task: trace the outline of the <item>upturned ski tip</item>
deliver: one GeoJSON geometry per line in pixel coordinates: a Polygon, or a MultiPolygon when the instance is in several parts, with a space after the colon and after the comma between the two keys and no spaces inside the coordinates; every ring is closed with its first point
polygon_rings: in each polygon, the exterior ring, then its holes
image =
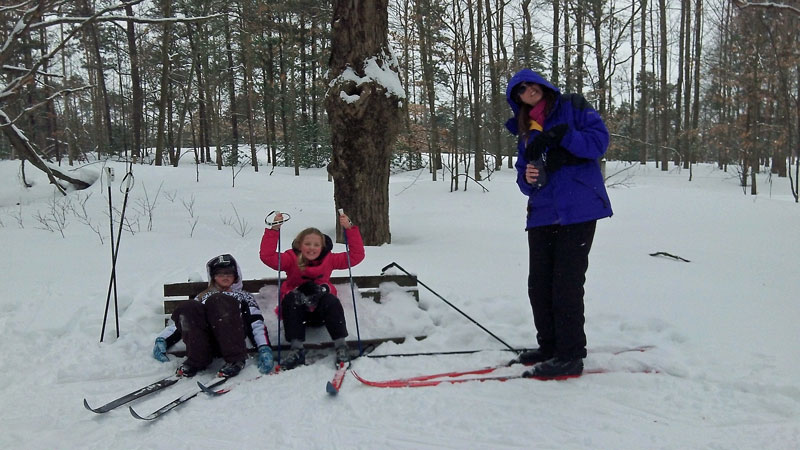
{"type": "Polygon", "coordinates": [[[326,392],[331,395],[335,395],[334,396],[338,394],[338,389],[330,382],[332,381],[328,381],[326,387],[326,392]]]}

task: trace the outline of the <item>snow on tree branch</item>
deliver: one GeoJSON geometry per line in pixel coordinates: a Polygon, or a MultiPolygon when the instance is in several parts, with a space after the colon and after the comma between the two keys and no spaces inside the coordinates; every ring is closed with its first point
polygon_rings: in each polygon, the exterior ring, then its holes
{"type": "Polygon", "coordinates": [[[787,5],[782,3],[766,2],[752,2],[745,0],[731,0],[735,6],[741,9],[750,8],[761,8],[772,9],[787,10],[792,13],[796,15],[800,16],[800,9],[791,5],[787,5]]]}
{"type": "MultiPolygon", "coordinates": [[[[405,94],[396,69],[398,66],[396,58],[392,55],[384,54],[367,58],[363,64],[363,68],[364,76],[359,76],[353,68],[348,66],[339,76],[330,81],[329,87],[333,88],[341,83],[353,82],[357,86],[368,83],[374,83],[384,88],[387,97],[394,96],[400,99],[405,98],[405,94]]],[[[350,104],[354,103],[359,100],[360,95],[352,95],[342,90],[339,95],[344,102],[350,104]]]]}

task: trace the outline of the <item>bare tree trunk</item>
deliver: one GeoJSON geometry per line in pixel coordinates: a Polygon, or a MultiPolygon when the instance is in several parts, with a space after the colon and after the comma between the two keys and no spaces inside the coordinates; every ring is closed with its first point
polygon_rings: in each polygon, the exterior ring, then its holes
{"type": "MultiPolygon", "coordinates": [[[[292,151],[292,144],[290,136],[288,120],[287,89],[287,70],[285,56],[285,41],[283,33],[280,31],[278,49],[281,91],[280,98],[280,115],[283,138],[283,153],[287,167],[290,160],[289,155],[297,156],[292,151]]],[[[294,158],[295,170],[295,175],[299,175],[299,166],[297,166],[297,157],[294,158]]]]}
{"type": "MultiPolygon", "coordinates": [[[[159,166],[163,165],[163,154],[165,143],[165,128],[167,120],[166,108],[169,98],[169,80],[171,67],[169,54],[171,37],[171,23],[167,20],[163,25],[161,45],[161,62],[160,95],[158,105],[158,116],[155,159],[155,165],[159,166]]],[[[161,0],[161,6],[162,14],[166,17],[171,17],[171,0],[161,0]]]]}
{"type": "Polygon", "coordinates": [[[502,168],[502,144],[501,135],[502,131],[499,125],[503,123],[501,116],[501,100],[499,74],[497,63],[494,56],[494,50],[492,40],[492,14],[490,0],[485,0],[486,18],[487,53],[490,75],[490,88],[489,99],[492,110],[491,116],[488,121],[489,134],[494,149],[493,153],[495,157],[494,169],[498,170],[502,168]]]}
{"type": "Polygon", "coordinates": [[[699,123],[700,95],[700,82],[701,74],[700,69],[702,57],[701,53],[702,49],[702,20],[703,0],[696,0],[695,11],[694,40],[694,48],[693,61],[694,65],[693,88],[693,98],[691,128],[691,136],[690,151],[687,157],[690,166],[697,161],[694,153],[694,149],[698,142],[697,142],[699,123]]]}
{"type": "Polygon", "coordinates": [[[482,135],[482,89],[481,62],[483,53],[482,34],[483,36],[482,27],[483,19],[480,4],[475,8],[472,0],[468,0],[470,28],[470,44],[472,68],[471,75],[473,108],[472,109],[472,127],[474,147],[474,177],[476,181],[480,181],[482,177],[481,173],[485,168],[482,135]],[[474,11],[477,11],[477,18],[475,18],[474,11]]]}
{"type": "Polygon", "coordinates": [[[596,87],[599,97],[599,112],[601,116],[605,116],[607,112],[607,88],[605,55],[602,44],[603,7],[604,3],[599,1],[595,1],[591,3],[592,7],[592,13],[590,17],[594,34],[594,41],[597,70],[597,80],[596,87]]]}
{"type": "Polygon", "coordinates": [[[648,96],[647,73],[647,42],[646,38],[647,10],[647,0],[641,0],[641,43],[640,47],[641,51],[641,55],[639,81],[641,88],[640,107],[641,137],[640,164],[645,165],[647,161],[648,141],[648,96]]]}
{"type": "MultiPolygon", "coordinates": [[[[90,45],[90,51],[96,66],[94,71],[97,77],[97,84],[99,88],[102,101],[102,108],[100,120],[102,129],[105,135],[101,142],[107,146],[106,151],[110,153],[115,149],[110,111],[110,103],[106,84],[102,57],[100,51],[100,44],[95,23],[90,23],[85,28],[90,45]]],[[[82,6],[83,12],[86,16],[91,16],[92,10],[87,0],[83,0],[82,6]]]]}
{"type": "Polygon", "coordinates": [[[561,0],[552,0],[553,10],[552,49],[552,63],[550,81],[554,86],[559,86],[559,47],[560,25],[560,4],[561,0]]]}
{"type": "MultiPolygon", "coordinates": [[[[127,21],[126,33],[131,70],[132,108],[131,115],[133,139],[133,148],[131,154],[132,158],[139,159],[142,146],[142,129],[143,99],[143,94],[139,69],[139,57],[134,25],[133,21],[127,21]]],[[[126,5],[125,10],[127,16],[131,17],[135,16],[131,5],[126,5]]]]}
{"type": "MultiPolygon", "coordinates": [[[[201,61],[201,54],[196,42],[193,38],[192,25],[187,26],[188,32],[188,36],[193,55],[193,64],[195,68],[197,76],[198,108],[198,133],[200,152],[200,162],[205,162],[210,161],[210,140],[209,136],[210,132],[207,103],[206,88],[201,61]]],[[[201,34],[201,29],[199,23],[196,27],[197,34],[201,34]]]]}
{"type": "Polygon", "coordinates": [[[683,111],[680,107],[676,109],[676,117],[683,113],[683,131],[679,127],[676,131],[677,136],[681,137],[682,145],[677,147],[678,151],[673,159],[676,165],[680,165],[680,158],[683,157],[684,161],[684,167],[689,168],[691,164],[693,148],[693,144],[691,136],[691,113],[692,71],[693,65],[699,63],[692,54],[692,18],[691,14],[692,0],[687,0],[687,4],[686,19],[684,36],[684,50],[685,64],[683,68],[683,111]],[[683,151],[683,155],[679,154],[683,151]]]}
{"type": "MultiPolygon", "coordinates": [[[[228,73],[227,75],[230,113],[231,119],[231,150],[230,161],[232,166],[237,166],[239,159],[239,154],[238,150],[239,138],[238,115],[237,101],[235,87],[235,71],[233,57],[233,52],[231,42],[232,38],[231,36],[230,23],[227,17],[223,21],[224,25],[225,43],[228,68],[228,73]]],[[[226,10],[231,11],[228,3],[226,10]]]]}
{"type": "Polygon", "coordinates": [[[384,76],[397,77],[397,67],[393,65],[394,58],[388,44],[388,0],[375,0],[367,2],[353,2],[345,0],[334,0],[333,4],[331,53],[329,66],[330,88],[325,103],[330,121],[333,157],[328,169],[334,180],[334,197],[336,209],[343,208],[355,223],[360,224],[365,245],[379,245],[392,242],[389,224],[389,198],[388,194],[389,166],[393,145],[401,124],[399,101],[403,92],[381,84],[376,80],[357,83],[341,77],[345,71],[354,71],[356,76],[365,77],[365,63],[372,61],[384,70],[384,76]]]}
{"type": "Polygon", "coordinates": [[[572,45],[572,35],[570,27],[570,19],[569,15],[571,11],[569,2],[563,3],[564,9],[563,13],[564,25],[563,29],[564,35],[564,64],[565,80],[564,91],[570,92],[573,91],[574,77],[572,66],[573,66],[572,56],[574,52],[572,45]]]}
{"type": "Polygon", "coordinates": [[[254,102],[255,94],[253,90],[253,67],[254,61],[253,52],[252,33],[255,32],[253,24],[246,18],[242,11],[238,13],[242,17],[241,30],[242,62],[243,66],[243,88],[246,94],[246,110],[251,162],[255,172],[258,172],[259,166],[257,158],[256,139],[254,125],[255,120],[254,115],[254,102]]]}
{"type": "Polygon", "coordinates": [[[274,60],[272,56],[273,52],[273,47],[271,44],[267,46],[266,55],[262,63],[263,104],[262,105],[264,111],[265,121],[265,129],[267,145],[267,152],[268,160],[274,168],[276,164],[277,144],[275,113],[274,74],[273,66],[274,60]]]}
{"type": "MultiPolygon", "coordinates": [[[[173,162],[173,166],[177,167],[180,159],[183,142],[183,134],[186,115],[189,109],[193,82],[194,70],[190,64],[188,72],[188,80],[183,85],[183,102],[179,113],[178,124],[178,129],[176,139],[176,144],[178,148],[176,157],[173,162]]],[[[194,131],[192,131],[193,139],[193,147],[195,148],[196,162],[199,162],[198,153],[194,136],[194,131]]],[[[192,120],[192,118],[190,114],[190,124],[192,120]]]]}
{"type": "Polygon", "coordinates": [[[576,13],[575,21],[576,31],[576,58],[577,56],[575,72],[575,92],[583,95],[584,79],[585,53],[585,29],[586,13],[584,5],[579,1],[574,9],[576,13]]]}
{"type": "MultiPolygon", "coordinates": [[[[689,60],[687,50],[689,46],[687,36],[687,27],[686,23],[691,7],[688,3],[692,0],[681,0],[680,23],[678,48],[679,52],[678,63],[678,77],[675,88],[676,88],[675,100],[676,104],[675,113],[675,119],[676,147],[678,151],[682,151],[684,146],[684,137],[682,134],[682,117],[681,119],[683,100],[683,90],[684,84],[688,82],[685,76],[688,71],[689,60]]],[[[676,166],[680,161],[675,161],[676,166]]],[[[688,112],[688,104],[686,107],[688,112]]]]}
{"type": "Polygon", "coordinates": [[[418,8],[416,12],[417,24],[417,29],[419,36],[419,45],[425,96],[428,108],[429,118],[429,131],[427,141],[431,164],[429,164],[433,182],[437,180],[437,172],[442,167],[441,154],[439,147],[439,134],[435,103],[436,97],[434,83],[434,69],[431,55],[430,54],[432,44],[429,32],[430,24],[423,22],[423,16],[429,16],[430,12],[430,6],[428,0],[423,0],[417,3],[418,8]]]}
{"type": "MultiPolygon", "coordinates": [[[[660,123],[657,142],[661,145],[667,146],[668,140],[668,114],[669,104],[667,88],[667,66],[668,62],[667,53],[667,26],[666,19],[667,13],[666,4],[666,0],[659,0],[660,49],[660,94],[659,105],[660,123]]],[[[662,171],[668,171],[669,153],[665,147],[661,152],[662,171]]]]}

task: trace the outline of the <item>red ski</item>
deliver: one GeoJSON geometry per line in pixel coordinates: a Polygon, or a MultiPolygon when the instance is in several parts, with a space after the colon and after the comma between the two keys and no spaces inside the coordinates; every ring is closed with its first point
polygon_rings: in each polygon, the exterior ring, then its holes
{"type": "MultiPolygon", "coordinates": [[[[538,377],[525,377],[521,374],[482,377],[478,376],[461,376],[449,377],[438,379],[402,379],[379,381],[374,381],[365,379],[359,375],[355,371],[351,371],[354,377],[363,384],[375,387],[388,388],[417,387],[422,387],[435,386],[444,383],[454,384],[472,381],[506,381],[516,379],[529,379],[543,381],[553,380],[558,381],[580,377],[585,375],[609,373],[624,373],[612,371],[605,369],[590,369],[585,371],[580,375],[568,375],[550,378],[538,377]]],[[[625,373],[657,373],[657,370],[647,369],[637,371],[625,371],[625,373]]]]}
{"type": "Polygon", "coordinates": [[[343,381],[349,367],[349,364],[346,366],[344,362],[340,362],[333,377],[331,381],[327,381],[326,390],[330,395],[337,395],[343,381]]]}
{"type": "MultiPolygon", "coordinates": [[[[424,375],[401,378],[376,382],[365,383],[365,384],[376,385],[370,383],[391,384],[399,384],[404,386],[406,382],[424,381],[442,378],[442,379],[457,378],[469,375],[485,375],[493,372],[499,369],[508,367],[516,363],[513,360],[511,363],[484,367],[484,368],[462,371],[453,371],[424,375]]],[[[643,346],[630,347],[614,350],[599,350],[591,353],[609,353],[616,355],[632,352],[644,352],[653,348],[653,345],[641,345],[643,346]]],[[[508,380],[508,377],[496,377],[496,379],[504,378],[508,380]]],[[[353,372],[354,376],[358,377],[357,373],[353,372]]],[[[485,376],[480,379],[487,379],[485,376]]]]}

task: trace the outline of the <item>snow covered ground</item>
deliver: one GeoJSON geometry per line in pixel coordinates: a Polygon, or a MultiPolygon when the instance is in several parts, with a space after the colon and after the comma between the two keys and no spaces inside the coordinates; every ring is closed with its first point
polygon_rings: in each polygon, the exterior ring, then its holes
{"type": "MultiPolygon", "coordinates": [[[[162,284],[201,278],[205,261],[219,253],[231,253],[241,262],[246,279],[276,276],[257,258],[264,217],[272,210],[288,211],[293,219],[283,227],[283,246],[304,226],[334,233],[333,187],[323,170],[303,170],[299,178],[288,168],[239,173],[232,188],[231,171],[200,166],[198,173],[188,159],[180,168],[137,166],[126,215],[135,234],[123,232],[117,268],[121,336],[117,340],[112,308],[103,344],[99,340],[110,273],[110,252],[107,187],[102,183],[64,198],[55,195],[40,171],[26,170],[35,187],[21,188],[18,162],[0,161],[0,271],[4,285],[0,295],[0,411],[0,448],[165,449],[201,448],[492,449],[514,448],[561,449],[800,449],[800,303],[795,282],[800,261],[800,207],[792,201],[787,180],[760,176],[762,195],[744,196],[734,174],[700,164],[689,183],[687,171],[662,172],[650,165],[625,172],[634,176],[610,191],[615,216],[599,222],[587,278],[586,310],[589,353],[586,369],[604,367],[614,372],[559,382],[524,380],[466,383],[425,388],[383,389],[364,386],[348,375],[338,397],[328,397],[323,387],[332,374],[332,359],[242,384],[220,398],[199,397],[150,424],[133,419],[124,407],[100,416],[83,409],[84,397],[94,406],[175,371],[179,358],[163,364],[150,357],[154,337],[163,325],[162,284]],[[69,212],[62,232],[44,230],[69,204],[87,212],[91,227],[69,212]],[[611,349],[654,344],[648,352],[610,355],[611,349]],[[687,263],[648,254],[661,251],[691,260],[687,263]],[[629,373],[648,368],[659,373],[629,373]]],[[[367,259],[352,270],[354,275],[378,274],[387,263],[396,262],[514,348],[534,346],[535,334],[526,295],[527,252],[524,225],[525,198],[518,192],[512,171],[504,169],[483,182],[489,193],[471,183],[467,192],[449,193],[447,182],[430,183],[427,172],[393,175],[390,188],[392,244],[367,248],[367,259]]],[[[497,364],[510,358],[505,346],[423,288],[419,305],[408,295],[392,291],[384,305],[358,300],[361,337],[429,335],[426,340],[379,346],[375,354],[486,349],[467,355],[361,358],[352,365],[365,378],[381,379],[497,364]]],[[[144,414],[192,389],[192,382],[182,382],[133,406],[144,414]]],[[[123,163],[110,163],[118,175],[111,188],[114,208],[121,209],[123,163]]],[[[251,362],[236,381],[254,377],[258,371],[251,362]]],[[[275,297],[267,291],[260,299],[268,313],[275,297]]],[[[348,288],[339,290],[346,308],[353,313],[348,288]]],[[[609,174],[623,165],[609,162],[609,174]]]]}

